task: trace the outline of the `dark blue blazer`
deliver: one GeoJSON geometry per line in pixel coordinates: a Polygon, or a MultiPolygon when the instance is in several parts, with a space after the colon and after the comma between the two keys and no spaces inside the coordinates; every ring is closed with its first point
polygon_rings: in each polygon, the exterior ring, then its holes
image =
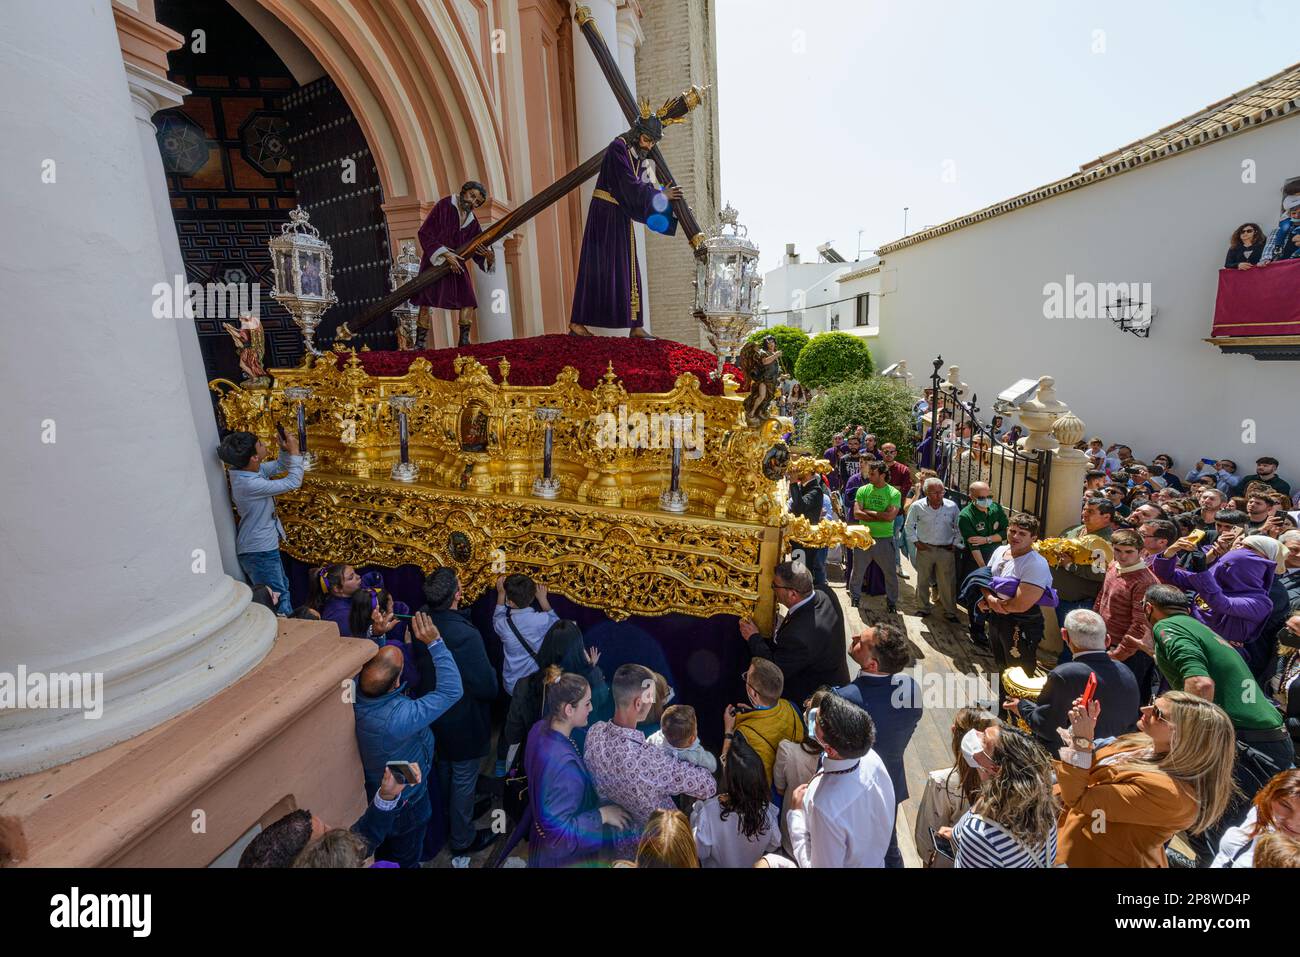
{"type": "Polygon", "coordinates": [[[900,673],[892,676],[860,674],[853,682],[835,689],[835,693],[864,709],[871,716],[875,729],[875,742],[872,748],[884,762],[894,789],[896,804],[909,798],[904,763],[904,753],[921,717],[922,712],[920,688],[909,675],[900,673]]]}
{"type": "Polygon", "coordinates": [[[1116,661],[1104,652],[1087,652],[1066,663],[1059,665],[1050,672],[1036,703],[1025,700],[1020,701],[1019,712],[1037,738],[1054,756],[1063,745],[1057,728],[1069,728],[1068,714],[1074,700],[1083,693],[1090,673],[1098,675],[1095,698],[1101,706],[1095,733],[1097,739],[1116,736],[1135,731],[1141,697],[1133,670],[1124,663],[1116,661]]]}

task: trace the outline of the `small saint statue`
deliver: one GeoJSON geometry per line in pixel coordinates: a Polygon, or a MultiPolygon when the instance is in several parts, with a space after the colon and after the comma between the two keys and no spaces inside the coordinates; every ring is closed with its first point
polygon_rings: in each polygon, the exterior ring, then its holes
{"type": "Polygon", "coordinates": [[[247,388],[267,387],[270,381],[263,364],[265,349],[265,334],[259,318],[250,312],[245,312],[240,314],[240,324],[238,328],[227,322],[222,325],[233,339],[238,352],[239,365],[243,375],[242,385],[247,388]]]}

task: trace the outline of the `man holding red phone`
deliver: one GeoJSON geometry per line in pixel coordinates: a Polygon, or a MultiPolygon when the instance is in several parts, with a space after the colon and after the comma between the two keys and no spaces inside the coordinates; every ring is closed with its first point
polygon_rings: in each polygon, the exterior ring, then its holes
{"type": "Polygon", "coordinates": [[[1054,755],[1063,744],[1057,729],[1069,727],[1069,711],[1076,699],[1088,694],[1089,687],[1094,688],[1090,699],[1102,702],[1102,710],[1096,736],[1100,738],[1116,736],[1135,730],[1139,711],[1139,694],[1137,681],[1129,667],[1111,657],[1106,650],[1107,638],[1105,621],[1096,612],[1078,609],[1065,616],[1062,638],[1074,655],[1073,660],[1059,665],[1051,671],[1036,702],[1020,699],[1008,699],[1003,707],[1018,714],[1029,726],[1036,739],[1054,755]]]}

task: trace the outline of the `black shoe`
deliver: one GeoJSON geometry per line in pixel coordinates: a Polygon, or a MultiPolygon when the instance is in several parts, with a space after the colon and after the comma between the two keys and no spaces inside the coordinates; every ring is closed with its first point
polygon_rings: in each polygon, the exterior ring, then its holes
{"type": "Polygon", "coordinates": [[[461,849],[452,849],[451,853],[453,857],[472,855],[492,845],[501,836],[495,833],[489,828],[477,829],[475,838],[468,847],[461,849]]]}
{"type": "Polygon", "coordinates": [[[897,614],[897,607],[893,604],[887,604],[887,612],[890,614],[897,614]]]}
{"type": "Polygon", "coordinates": [[[861,606],[862,600],[862,595],[850,595],[851,600],[853,607],[858,608],[861,606]]]}
{"type": "Polygon", "coordinates": [[[971,643],[977,647],[988,649],[990,646],[989,641],[986,636],[972,633],[970,636],[971,643]]]}
{"type": "Polygon", "coordinates": [[[926,610],[919,610],[914,614],[918,617],[923,618],[929,617],[932,611],[926,610]]]}

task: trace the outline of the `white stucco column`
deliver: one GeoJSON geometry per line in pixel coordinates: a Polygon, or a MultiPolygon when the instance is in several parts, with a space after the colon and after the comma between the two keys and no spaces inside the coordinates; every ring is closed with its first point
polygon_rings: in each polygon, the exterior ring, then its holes
{"type": "Polygon", "coordinates": [[[473,267],[473,282],[478,306],[477,311],[478,341],[487,342],[513,338],[513,331],[506,259],[503,243],[499,242],[492,247],[495,254],[495,269],[490,272],[473,267]]]}
{"type": "Polygon", "coordinates": [[[149,184],[144,135],[131,98],[109,0],[70,0],[54,15],[42,0],[17,0],[7,5],[5,31],[0,37],[0,114],[6,134],[0,141],[0,218],[11,226],[0,233],[9,342],[0,353],[0,398],[7,462],[5,495],[0,498],[0,681],[33,674],[89,674],[90,698],[100,675],[103,697],[77,708],[49,707],[25,697],[0,709],[0,778],[62,764],[140,733],[208,698],[250,670],[270,650],[277,624],[267,608],[250,605],[248,588],[224,573],[203,462],[214,452],[196,433],[177,319],[153,317],[155,283],[170,283],[171,273],[149,184]]]}
{"type": "MultiPolygon", "coordinates": [[[[639,8],[625,0],[621,0],[617,13],[618,48],[617,53],[620,70],[633,96],[637,97],[637,88],[635,58],[636,51],[645,38],[640,25],[639,8]]],[[[651,314],[648,290],[649,280],[646,253],[647,230],[643,224],[638,223],[634,225],[637,247],[637,255],[641,278],[641,301],[645,331],[651,332],[651,314]]]]}
{"type": "MultiPolygon", "coordinates": [[[[624,118],[612,91],[591,50],[588,42],[572,15],[570,19],[573,35],[576,113],[579,156],[586,157],[605,150],[616,135],[627,130],[629,125],[624,118]]],[[[617,12],[614,0],[591,0],[582,4],[589,9],[612,55],[618,58],[618,35],[617,12]]],[[[584,224],[596,181],[594,177],[580,186],[584,224]]]]}
{"type": "MultiPolygon", "coordinates": [[[[128,62],[125,66],[141,146],[144,179],[150,195],[168,279],[184,288],[187,279],[152,117],[161,110],[180,106],[188,90],[128,62]]],[[[196,326],[192,322],[178,318],[177,325],[183,372],[196,433],[201,449],[215,449],[220,441],[196,326]]],[[[204,473],[218,537],[222,565],[227,574],[243,581],[236,555],[236,526],[231,508],[225,470],[214,454],[203,457],[204,473]]]]}

